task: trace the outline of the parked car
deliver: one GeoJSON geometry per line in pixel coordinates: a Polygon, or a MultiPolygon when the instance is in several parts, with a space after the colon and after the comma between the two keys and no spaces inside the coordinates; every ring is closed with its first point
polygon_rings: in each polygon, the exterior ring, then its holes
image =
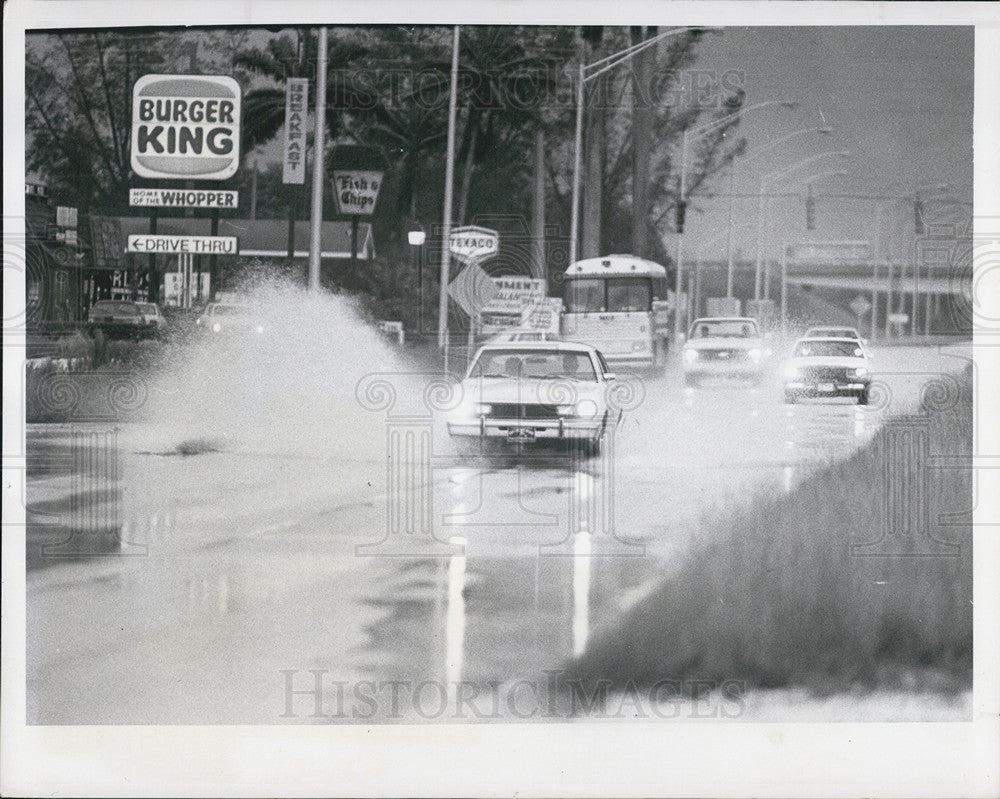
{"type": "Polygon", "coordinates": [[[226,335],[242,335],[263,334],[264,326],[256,316],[250,306],[229,302],[215,302],[207,305],[203,314],[196,319],[195,325],[207,335],[221,336],[226,335]]]}
{"type": "Polygon", "coordinates": [[[145,321],[153,327],[157,335],[163,335],[167,327],[167,321],[157,303],[139,302],[137,304],[145,321]]]}
{"type": "Polygon", "coordinates": [[[792,404],[801,398],[854,396],[860,405],[868,404],[871,375],[870,362],[861,343],[853,338],[802,338],[795,344],[791,356],[786,363],[784,377],[784,392],[786,404],[792,404]]]}
{"type": "Polygon", "coordinates": [[[92,305],[88,312],[88,325],[92,333],[101,332],[106,338],[137,338],[154,337],[160,334],[165,323],[158,311],[155,315],[141,307],[153,305],[149,303],[141,303],[125,300],[100,300],[92,305]],[[155,317],[159,317],[159,323],[155,317]]]}
{"type": "Polygon", "coordinates": [[[544,441],[583,441],[591,453],[596,453],[608,426],[620,422],[621,411],[608,406],[608,386],[615,378],[598,350],[586,344],[566,342],[526,342],[487,343],[478,350],[461,385],[463,402],[448,417],[447,426],[450,436],[468,443],[499,442],[514,445],[528,445],[544,441]]]}
{"type": "Polygon", "coordinates": [[[766,358],[770,354],[755,319],[742,317],[707,317],[694,320],[683,349],[683,367],[686,386],[697,386],[705,377],[734,377],[760,383],[765,374],[766,358]]]}

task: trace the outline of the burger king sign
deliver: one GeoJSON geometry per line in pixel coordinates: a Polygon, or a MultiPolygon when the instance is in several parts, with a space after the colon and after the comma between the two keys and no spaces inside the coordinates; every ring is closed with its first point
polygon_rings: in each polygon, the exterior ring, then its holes
{"type": "Polygon", "coordinates": [[[196,180],[221,180],[232,176],[238,168],[240,157],[240,127],[241,91],[236,81],[227,76],[165,75],[144,75],[133,86],[131,149],[131,167],[138,176],[150,178],[196,180]]]}

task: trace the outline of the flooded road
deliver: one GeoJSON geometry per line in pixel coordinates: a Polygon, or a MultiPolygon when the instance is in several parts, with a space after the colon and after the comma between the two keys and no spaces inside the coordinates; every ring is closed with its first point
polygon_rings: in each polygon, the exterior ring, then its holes
{"type": "MultiPolygon", "coordinates": [[[[27,721],[38,724],[247,724],[546,718],[545,686],[562,664],[586,648],[588,639],[666,578],[693,535],[703,535],[724,512],[753,502],[755,492],[786,492],[818,467],[847,456],[868,441],[889,414],[917,409],[928,380],[965,367],[958,355],[903,347],[875,351],[884,392],[867,407],[843,403],[783,405],[777,384],[752,389],[727,384],[686,390],[674,370],[644,382],[642,394],[600,456],[584,460],[560,449],[460,458],[449,444],[440,419],[354,408],[323,428],[295,415],[255,427],[229,408],[237,424],[165,423],[42,425],[28,427],[27,721]]],[[[399,378],[398,393],[420,389],[417,378],[399,378]]],[[[353,392],[360,370],[341,394],[353,392]]]]}

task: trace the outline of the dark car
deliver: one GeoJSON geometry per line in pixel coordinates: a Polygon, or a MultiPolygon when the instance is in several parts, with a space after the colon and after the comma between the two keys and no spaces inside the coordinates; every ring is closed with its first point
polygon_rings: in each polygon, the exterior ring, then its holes
{"type": "Polygon", "coordinates": [[[88,324],[92,333],[100,331],[106,338],[144,338],[159,336],[162,326],[157,319],[141,306],[149,304],[123,300],[102,300],[95,303],[88,312],[88,324]]]}

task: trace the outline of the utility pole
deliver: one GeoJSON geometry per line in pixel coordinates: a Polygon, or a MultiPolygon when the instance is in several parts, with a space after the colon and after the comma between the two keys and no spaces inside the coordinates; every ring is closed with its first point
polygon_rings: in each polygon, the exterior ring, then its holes
{"type": "Polygon", "coordinates": [[[455,134],[457,107],[457,88],[460,26],[454,25],[453,32],[451,74],[448,123],[442,236],[441,282],[439,304],[438,347],[444,351],[445,371],[448,366],[448,289],[450,265],[450,242],[453,195],[455,134]]]}
{"type": "Polygon", "coordinates": [[[533,269],[535,278],[547,279],[546,245],[545,240],[545,195],[544,132],[539,119],[534,138],[534,189],[532,223],[532,236],[534,247],[533,269]]]}
{"type": "Polygon", "coordinates": [[[313,172],[308,281],[309,292],[318,292],[320,285],[320,268],[322,204],[324,176],[326,87],[327,71],[327,28],[323,25],[319,30],[317,66],[317,78],[313,172]]]}

